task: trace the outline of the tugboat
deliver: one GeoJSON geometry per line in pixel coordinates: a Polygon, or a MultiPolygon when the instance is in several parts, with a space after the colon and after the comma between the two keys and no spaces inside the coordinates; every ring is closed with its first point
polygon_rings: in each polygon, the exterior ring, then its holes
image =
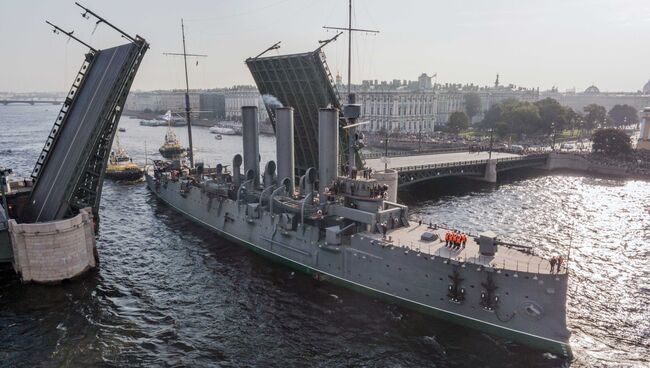
{"type": "Polygon", "coordinates": [[[133,162],[129,155],[126,152],[119,142],[119,137],[116,136],[117,142],[117,150],[111,152],[106,170],[106,177],[116,180],[131,181],[141,180],[143,174],[143,169],[133,162]]]}
{"type": "Polygon", "coordinates": [[[163,145],[159,149],[160,154],[165,158],[170,159],[178,158],[184,156],[186,153],[186,148],[182,147],[178,138],[169,125],[167,132],[165,136],[165,141],[163,145]]]}

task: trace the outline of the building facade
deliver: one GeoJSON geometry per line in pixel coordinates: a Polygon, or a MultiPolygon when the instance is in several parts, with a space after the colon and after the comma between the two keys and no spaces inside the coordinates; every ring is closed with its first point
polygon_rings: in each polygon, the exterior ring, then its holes
{"type": "MultiPolygon", "coordinates": [[[[359,127],[359,130],[373,132],[396,131],[407,133],[433,132],[435,128],[437,105],[436,95],[431,87],[431,77],[423,74],[415,81],[405,81],[395,80],[391,82],[366,80],[360,85],[355,85],[351,88],[356,96],[356,103],[362,104],[361,111],[362,119],[369,122],[359,127]]],[[[348,88],[341,83],[341,78],[337,76],[337,89],[342,92],[348,88]]],[[[342,103],[347,103],[347,96],[341,94],[342,103]]]]}
{"type": "MultiPolygon", "coordinates": [[[[637,111],[641,111],[646,107],[650,106],[650,88],[646,91],[630,92],[602,92],[595,86],[590,86],[583,92],[575,92],[575,90],[569,90],[564,92],[560,92],[556,89],[544,91],[539,95],[541,99],[549,97],[555,99],[561,104],[570,107],[577,112],[582,113],[587,105],[592,104],[596,104],[604,106],[608,111],[615,105],[622,105],[626,104],[635,107],[637,111]]],[[[650,86],[647,83],[644,89],[650,86]]]]}
{"type": "MultiPolygon", "coordinates": [[[[269,118],[261,97],[256,88],[252,86],[233,86],[235,87],[220,90],[200,91],[190,91],[189,96],[191,109],[200,111],[199,117],[208,119],[241,121],[241,106],[258,106],[259,121],[265,121],[269,118]]],[[[124,108],[128,111],[140,112],[149,111],[161,114],[168,110],[181,113],[185,111],[185,91],[179,90],[168,91],[130,92],[124,108]]]]}
{"type": "MultiPolygon", "coordinates": [[[[126,111],[149,111],[159,113],[163,113],[169,110],[176,112],[181,112],[185,111],[185,91],[179,90],[174,90],[170,91],[131,92],[128,96],[125,105],[126,111]]],[[[198,109],[200,105],[200,92],[189,92],[190,106],[194,109],[198,109]]]]}
{"type": "Polygon", "coordinates": [[[242,106],[258,106],[258,117],[259,121],[265,121],[269,118],[263,101],[256,87],[252,86],[234,86],[223,91],[225,99],[225,115],[226,119],[234,121],[241,121],[242,117],[242,113],[241,110],[242,106]]]}
{"type": "Polygon", "coordinates": [[[438,107],[436,119],[439,124],[446,124],[449,120],[451,113],[458,111],[465,111],[465,96],[471,93],[475,93],[480,97],[481,105],[479,113],[472,118],[472,122],[475,123],[483,119],[484,113],[493,105],[508,99],[514,99],[522,101],[534,102],[540,99],[539,89],[519,87],[511,84],[506,86],[500,85],[498,74],[496,80],[493,86],[480,86],[472,84],[436,84],[434,88],[436,91],[438,99],[438,107]]]}

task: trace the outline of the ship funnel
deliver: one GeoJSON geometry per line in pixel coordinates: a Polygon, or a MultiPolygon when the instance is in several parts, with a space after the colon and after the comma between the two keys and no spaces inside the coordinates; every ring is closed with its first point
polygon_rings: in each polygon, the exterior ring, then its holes
{"type": "Polygon", "coordinates": [[[236,154],[233,159],[233,182],[234,184],[238,189],[241,184],[241,171],[242,157],[240,154],[236,154]]]}
{"type": "Polygon", "coordinates": [[[319,139],[318,143],[319,157],[319,196],[321,205],[326,202],[325,192],[325,188],[329,186],[334,182],[338,175],[339,145],[339,110],[335,108],[321,108],[319,111],[319,139]]]}
{"type": "Polygon", "coordinates": [[[275,109],[276,119],[276,150],[277,160],[278,178],[280,182],[284,182],[285,177],[290,180],[289,186],[286,190],[293,196],[295,185],[294,136],[294,112],[292,107],[281,107],[275,109]]]}
{"type": "Polygon", "coordinates": [[[276,177],[276,163],[272,160],[268,162],[267,163],[265,167],[263,179],[263,184],[264,188],[266,188],[270,187],[274,184],[276,177]]]}
{"type": "Polygon", "coordinates": [[[247,176],[250,170],[253,170],[254,174],[253,183],[254,181],[254,187],[259,187],[259,133],[257,107],[255,106],[242,106],[244,160],[244,170],[247,176]]]}

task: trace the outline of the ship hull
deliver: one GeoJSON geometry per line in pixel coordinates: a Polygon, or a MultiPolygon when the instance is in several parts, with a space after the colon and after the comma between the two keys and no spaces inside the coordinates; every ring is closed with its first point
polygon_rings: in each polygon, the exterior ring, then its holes
{"type": "MultiPolygon", "coordinates": [[[[421,297],[410,298],[401,290],[396,290],[406,285],[417,284],[415,280],[407,280],[394,286],[387,287],[381,282],[364,282],[353,277],[352,270],[361,268],[361,263],[355,264],[356,257],[365,253],[369,258],[376,257],[401,269],[412,264],[400,264],[400,256],[394,258],[394,263],[371,246],[366,248],[363,239],[357,238],[350,252],[346,250],[327,249],[309,240],[309,236],[289,242],[272,240],[278,231],[272,229],[273,219],[255,219],[254,221],[267,222],[266,231],[249,232],[244,229],[251,221],[247,216],[228,218],[240,208],[245,207],[227,199],[220,201],[227,206],[211,214],[212,206],[208,205],[206,210],[202,210],[198,203],[207,204],[207,198],[201,193],[192,195],[192,191],[201,192],[199,188],[193,188],[189,194],[181,195],[180,184],[168,181],[166,189],[151,176],[145,175],[148,187],[160,200],[183,216],[205,227],[226,239],[244,246],[258,254],[275,262],[318,279],[340,286],[441,319],[495,335],[568,358],[572,357],[563,315],[559,321],[544,322],[552,326],[556,336],[548,337],[543,335],[554,335],[545,330],[543,334],[521,328],[521,322],[516,326],[508,326],[508,321],[500,324],[498,312],[479,311],[471,305],[458,306],[449,302],[446,296],[446,276],[451,272],[453,265],[445,263],[448,269],[441,267],[431,274],[432,279],[438,277],[445,286],[426,295],[427,299],[435,299],[437,303],[428,303],[421,297]],[[326,266],[328,261],[337,262],[343,267],[334,270],[331,263],[326,266]],[[461,311],[452,311],[454,307],[466,307],[461,311]],[[236,221],[242,219],[243,224],[236,221]],[[302,247],[298,244],[308,244],[302,247]]],[[[559,279],[560,294],[566,290],[566,279],[559,279]]],[[[421,261],[433,261],[435,257],[421,257],[421,261]]],[[[379,273],[367,269],[368,274],[379,275],[379,273]]],[[[545,324],[536,321],[540,328],[545,328],[545,324]]],[[[524,272],[520,272],[521,277],[529,278],[524,272]]],[[[390,275],[395,270],[383,272],[390,275]]],[[[471,274],[463,276],[471,280],[471,274]]],[[[559,302],[565,302],[564,294],[559,302]]],[[[319,239],[317,235],[311,239],[319,239]]]]}
{"type": "Polygon", "coordinates": [[[113,170],[111,171],[107,170],[105,174],[107,178],[118,181],[134,181],[141,180],[143,176],[142,170],[138,169],[128,169],[124,170],[113,170]]]}

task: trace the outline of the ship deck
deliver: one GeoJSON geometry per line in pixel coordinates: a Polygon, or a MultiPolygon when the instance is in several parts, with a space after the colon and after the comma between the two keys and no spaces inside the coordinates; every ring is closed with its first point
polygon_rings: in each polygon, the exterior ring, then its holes
{"type": "MultiPolygon", "coordinates": [[[[549,260],[534,254],[500,244],[494,256],[487,256],[479,254],[479,245],[472,237],[468,236],[466,245],[457,250],[447,248],[444,239],[445,233],[451,229],[440,228],[434,229],[427,224],[420,224],[416,222],[410,222],[410,226],[387,230],[387,240],[383,239],[381,234],[375,233],[364,235],[385,243],[390,236],[392,246],[403,247],[426,254],[447,258],[452,261],[465,262],[497,269],[544,274],[550,274],[551,272],[549,260]],[[437,234],[437,240],[427,241],[420,239],[424,232],[437,234]]],[[[563,263],[560,273],[566,273],[566,263],[563,263]]]]}

